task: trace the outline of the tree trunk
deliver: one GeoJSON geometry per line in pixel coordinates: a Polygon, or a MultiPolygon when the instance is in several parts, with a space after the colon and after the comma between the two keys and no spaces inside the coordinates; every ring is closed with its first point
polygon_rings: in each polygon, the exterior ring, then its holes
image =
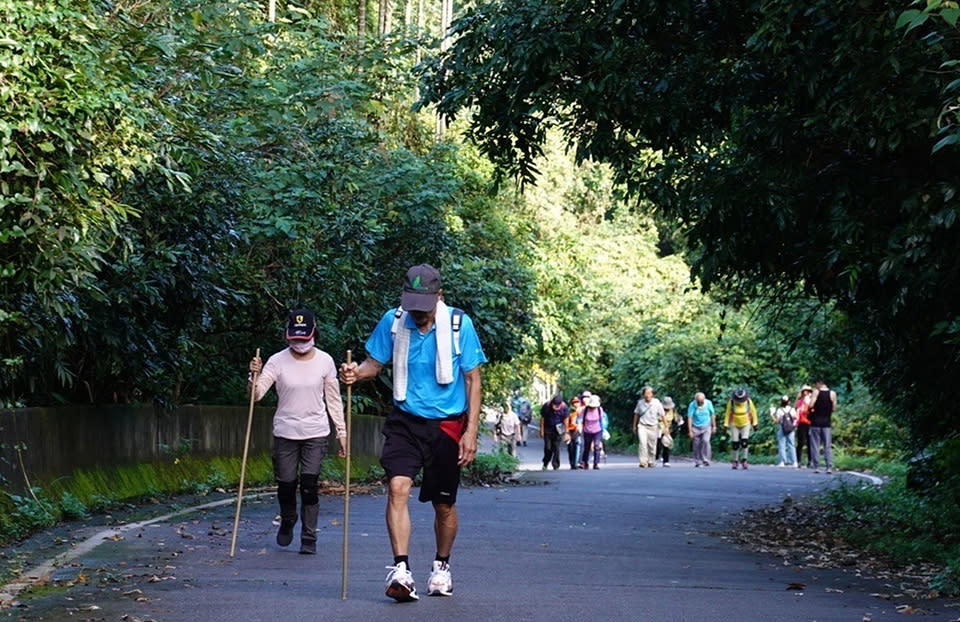
{"type": "Polygon", "coordinates": [[[380,0],[379,30],[379,34],[383,36],[389,33],[392,29],[393,0],[380,0]]]}
{"type": "Polygon", "coordinates": [[[357,19],[358,26],[357,35],[361,40],[365,37],[366,29],[366,0],[358,0],[358,21],[357,19]]]}
{"type": "MultiPolygon", "coordinates": [[[[441,32],[441,50],[446,51],[451,47],[452,43],[447,36],[452,22],[453,0],[441,0],[441,22],[440,26],[441,32]]],[[[447,126],[445,117],[438,113],[436,123],[436,128],[435,135],[438,140],[443,138],[445,134],[447,126]]]]}

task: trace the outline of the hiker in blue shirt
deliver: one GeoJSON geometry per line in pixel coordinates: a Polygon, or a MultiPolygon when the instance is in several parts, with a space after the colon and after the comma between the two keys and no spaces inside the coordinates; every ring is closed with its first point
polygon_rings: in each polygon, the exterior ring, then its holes
{"type": "Polygon", "coordinates": [[[688,434],[692,441],[695,467],[709,466],[711,458],[711,436],[716,433],[716,425],[715,410],[712,403],[703,392],[697,392],[694,399],[688,406],[687,417],[689,428],[688,434]]]}
{"type": "Polygon", "coordinates": [[[386,519],[394,560],[385,582],[387,596],[401,602],[418,600],[408,558],[411,527],[408,501],[415,477],[423,471],[419,500],[432,502],[435,512],[436,555],[428,581],[428,595],[451,596],[453,590],[449,561],[459,524],[455,506],[461,467],[471,463],[476,456],[481,402],[480,366],[487,361],[471,319],[460,310],[448,307],[443,303],[440,273],[429,264],[410,267],[404,280],[400,307],[384,314],[366,343],[367,357],[361,364],[342,364],[340,378],[346,384],[375,378],[387,363],[393,362],[393,407],[383,426],[384,443],[380,461],[389,480],[386,519]]]}

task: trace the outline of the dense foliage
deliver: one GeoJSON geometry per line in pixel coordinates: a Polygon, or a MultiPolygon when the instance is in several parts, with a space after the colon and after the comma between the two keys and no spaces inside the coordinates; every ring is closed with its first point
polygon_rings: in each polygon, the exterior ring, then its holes
{"type": "Polygon", "coordinates": [[[485,318],[480,330],[488,353],[494,361],[512,356],[530,324],[523,294],[532,288],[532,273],[517,258],[525,251],[512,235],[517,224],[508,201],[492,201],[487,192],[489,171],[466,151],[432,141],[431,119],[410,112],[412,54],[405,40],[384,39],[364,47],[298,8],[277,24],[263,23],[257,4],[190,1],[114,4],[38,2],[10,4],[0,41],[0,96],[4,98],[2,216],[3,285],[0,295],[4,372],[1,389],[7,403],[54,403],[64,401],[230,401],[242,399],[245,362],[259,346],[269,353],[280,347],[279,330],[287,309],[304,303],[320,317],[320,345],[342,360],[346,346],[357,349],[380,314],[395,303],[403,270],[412,263],[431,261],[445,273],[449,301],[485,318]]]}
{"type": "MultiPolygon", "coordinates": [[[[797,290],[848,312],[847,325],[857,352],[873,361],[870,376],[915,424],[911,428],[921,442],[956,430],[956,423],[941,414],[953,407],[952,383],[959,375],[956,297],[944,295],[960,286],[960,263],[956,254],[958,152],[952,147],[934,150],[943,91],[955,75],[936,69],[959,54],[957,37],[921,36],[897,27],[903,5],[887,0],[848,2],[787,0],[665,3],[636,0],[565,0],[554,2],[487,3],[456,22],[457,43],[431,65],[423,98],[450,116],[469,109],[469,134],[503,170],[531,182],[550,127],[559,129],[581,157],[607,161],[632,191],[650,201],[664,231],[685,244],[697,277],[717,295],[738,305],[753,299],[774,300],[797,290]]],[[[789,326],[803,339],[805,325],[789,326]]]]}

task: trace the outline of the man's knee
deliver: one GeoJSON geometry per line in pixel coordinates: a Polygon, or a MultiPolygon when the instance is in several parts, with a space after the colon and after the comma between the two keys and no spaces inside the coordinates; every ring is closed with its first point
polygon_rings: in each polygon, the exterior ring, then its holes
{"type": "Polygon", "coordinates": [[[433,502],[433,506],[437,517],[441,522],[456,516],[456,509],[454,504],[433,502]]]}
{"type": "Polygon", "coordinates": [[[411,478],[404,476],[395,476],[390,479],[388,485],[388,493],[391,498],[400,498],[404,499],[408,498],[412,488],[413,482],[411,478]]]}

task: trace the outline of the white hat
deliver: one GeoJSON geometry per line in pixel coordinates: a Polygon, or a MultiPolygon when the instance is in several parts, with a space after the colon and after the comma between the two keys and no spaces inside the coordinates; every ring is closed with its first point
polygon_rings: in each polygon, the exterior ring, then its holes
{"type": "Polygon", "coordinates": [[[595,395],[590,395],[586,400],[586,406],[592,408],[596,408],[600,407],[601,403],[599,396],[595,395]]]}

